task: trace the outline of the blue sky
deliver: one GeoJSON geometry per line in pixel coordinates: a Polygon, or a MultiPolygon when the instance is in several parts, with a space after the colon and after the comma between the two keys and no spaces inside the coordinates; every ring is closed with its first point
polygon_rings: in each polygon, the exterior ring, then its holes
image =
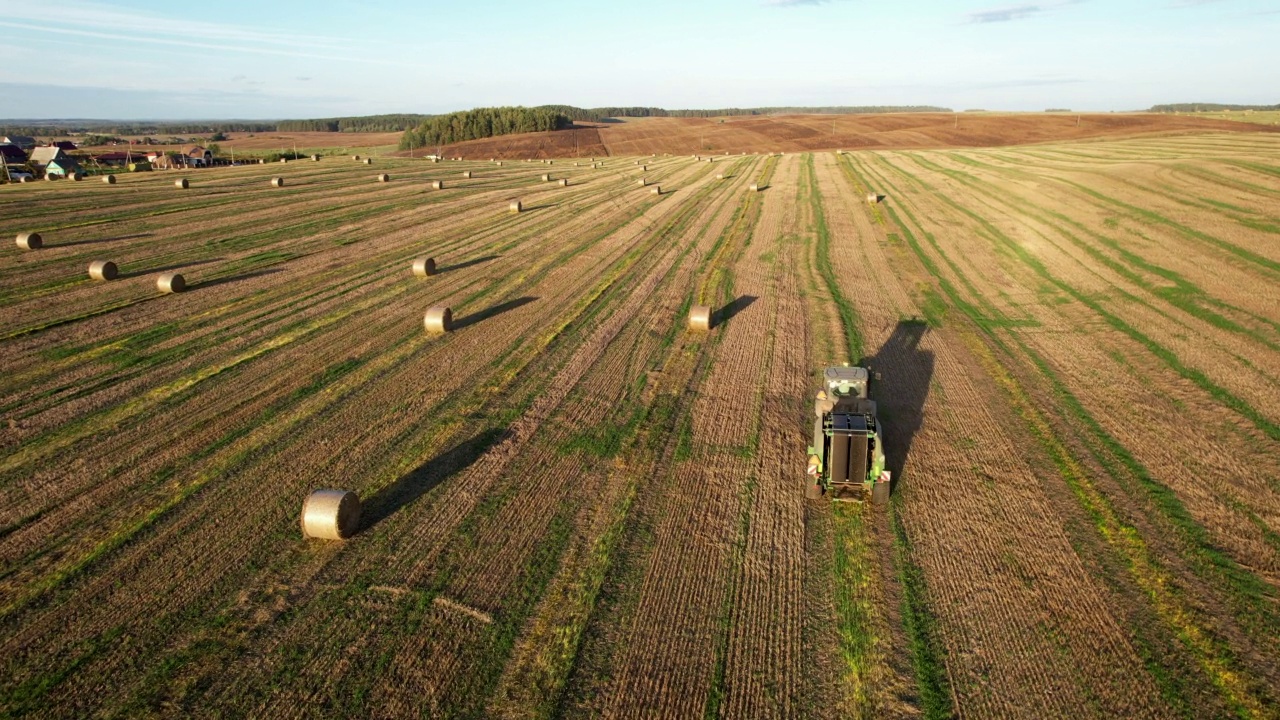
{"type": "Polygon", "coordinates": [[[671,108],[782,105],[932,104],[956,108],[1118,110],[1145,108],[1155,103],[1192,101],[1270,104],[1280,102],[1280,0],[1050,0],[1001,4],[975,0],[590,0],[407,2],[332,0],[223,0],[203,4],[146,0],[47,2],[0,1],[0,28],[6,40],[0,67],[0,118],[273,118],[449,111],[492,104],[653,105],[671,108]]]}

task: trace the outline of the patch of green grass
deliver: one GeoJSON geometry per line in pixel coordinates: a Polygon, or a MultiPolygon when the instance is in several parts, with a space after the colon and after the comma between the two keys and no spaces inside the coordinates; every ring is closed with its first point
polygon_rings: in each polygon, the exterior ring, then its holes
{"type": "Polygon", "coordinates": [[[914,560],[912,546],[900,516],[901,495],[893,495],[888,509],[894,540],[894,558],[903,595],[901,608],[912,659],[912,664],[920,697],[922,714],[926,718],[950,718],[954,712],[945,666],[946,650],[936,629],[936,622],[928,603],[927,585],[923,569],[914,560]]]}

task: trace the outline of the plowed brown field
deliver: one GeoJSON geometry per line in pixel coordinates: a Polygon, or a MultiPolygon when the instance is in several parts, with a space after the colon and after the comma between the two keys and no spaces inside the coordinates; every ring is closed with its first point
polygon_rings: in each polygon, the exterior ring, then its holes
{"type": "MultiPolygon", "coordinates": [[[[551,168],[568,186],[541,181],[546,165],[380,159],[376,171],[346,159],[189,171],[190,190],[174,189],[175,172],[0,187],[0,380],[0,715],[54,717],[1276,717],[1280,696],[1280,135],[1260,133],[1143,134],[1195,131],[1185,118],[1084,117],[1076,143],[928,150],[930,143],[966,144],[924,116],[872,116],[838,143],[924,147],[838,153],[648,158],[649,194],[631,157],[551,168]],[[895,492],[887,507],[803,499],[809,403],[822,367],[859,360],[872,366],[895,492]],[[359,492],[365,506],[360,532],[345,543],[303,539],[297,517],[308,491],[325,486],[359,492]],[[422,314],[436,303],[454,308],[454,332],[426,335],[422,314]],[[160,272],[184,273],[189,292],[160,296],[153,283],[160,272]],[[714,307],[711,332],[685,330],[691,304],[714,307]],[[85,270],[95,258],[117,262],[121,279],[94,283],[85,270]],[[409,269],[420,255],[435,256],[440,274],[420,280],[409,269]],[[46,247],[22,252],[11,238],[41,231],[46,247]]],[[[831,117],[629,122],[578,137],[586,156],[663,154],[705,131],[715,144],[788,136],[787,151],[823,146],[831,117]]],[[[973,145],[1052,139],[1046,119],[1000,120],[1003,135],[979,132],[989,116],[961,116],[973,145]]],[[[534,155],[520,145],[467,146],[465,157],[534,155]]]]}

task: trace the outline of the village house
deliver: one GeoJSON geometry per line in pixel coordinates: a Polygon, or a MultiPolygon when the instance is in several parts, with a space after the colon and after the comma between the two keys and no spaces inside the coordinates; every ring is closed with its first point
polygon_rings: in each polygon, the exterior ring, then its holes
{"type": "Polygon", "coordinates": [[[24,150],[28,151],[36,147],[36,142],[33,137],[23,136],[6,136],[0,138],[0,142],[16,145],[24,150]]]}
{"type": "Polygon", "coordinates": [[[73,172],[81,171],[80,165],[76,160],[65,154],[61,147],[38,147],[31,151],[30,164],[42,170],[46,176],[51,175],[60,175],[65,176],[73,172]]]}
{"type": "Polygon", "coordinates": [[[212,165],[213,157],[213,153],[202,147],[198,146],[192,146],[185,149],[183,153],[188,160],[189,165],[195,167],[202,167],[212,165]]]}
{"type": "Polygon", "coordinates": [[[25,164],[28,158],[27,153],[21,148],[16,145],[8,143],[0,143],[0,157],[3,157],[5,163],[10,164],[25,164]]]}

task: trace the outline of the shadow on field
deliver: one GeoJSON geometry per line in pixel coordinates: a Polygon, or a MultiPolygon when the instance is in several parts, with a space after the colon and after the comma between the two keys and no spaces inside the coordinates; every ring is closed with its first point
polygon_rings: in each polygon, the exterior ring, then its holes
{"type": "Polygon", "coordinates": [[[128,240],[147,237],[152,237],[155,233],[140,233],[130,235],[65,242],[51,243],[50,247],[66,247],[97,244],[128,240]]]}
{"type": "Polygon", "coordinates": [[[716,327],[727,321],[748,307],[758,299],[756,296],[742,295],[727,305],[713,312],[711,319],[711,326],[716,327]]]}
{"type": "Polygon", "coordinates": [[[475,258],[461,262],[437,268],[437,273],[445,273],[462,269],[493,260],[502,256],[495,254],[475,258]]]}
{"type": "Polygon", "coordinates": [[[898,484],[915,435],[922,427],[924,405],[929,392],[935,365],[935,353],[920,348],[921,341],[929,329],[926,321],[913,319],[900,321],[890,337],[874,356],[864,358],[862,364],[881,377],[872,381],[872,396],[877,404],[877,414],[883,430],[886,465],[892,474],[891,494],[898,484]]]}
{"type": "Polygon", "coordinates": [[[460,330],[464,328],[484,321],[537,300],[538,298],[530,296],[524,296],[493,306],[481,311],[460,318],[454,321],[453,330],[460,330]]]}
{"type": "Polygon", "coordinates": [[[184,269],[224,261],[226,258],[219,257],[206,260],[173,264],[163,266],[151,267],[144,269],[131,271],[127,273],[122,272],[119,276],[121,279],[137,277],[158,273],[184,269]]]}
{"type": "Polygon", "coordinates": [[[492,428],[431,459],[376,493],[363,502],[361,526],[363,530],[369,529],[432,490],[443,481],[467,468],[477,460],[490,448],[511,434],[505,429],[492,428]]]}
{"type": "Polygon", "coordinates": [[[202,282],[192,284],[189,290],[196,290],[215,287],[222,285],[229,284],[261,276],[273,274],[284,271],[280,268],[268,268],[244,273],[202,282]]]}

